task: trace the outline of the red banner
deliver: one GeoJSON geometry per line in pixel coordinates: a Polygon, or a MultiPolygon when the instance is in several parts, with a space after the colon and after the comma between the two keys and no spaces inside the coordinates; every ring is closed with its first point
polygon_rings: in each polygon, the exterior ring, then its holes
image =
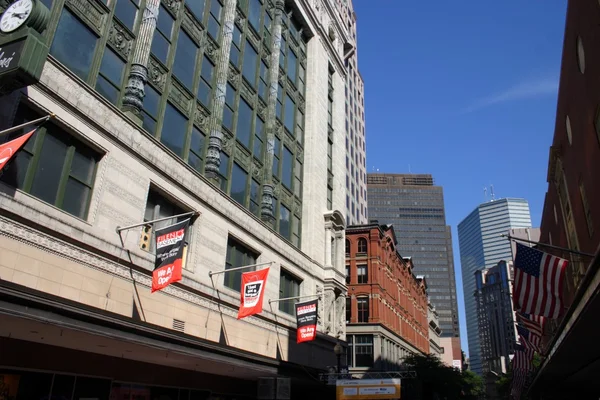
{"type": "Polygon", "coordinates": [[[191,219],[186,219],[185,221],[160,229],[155,232],[156,240],[156,257],[152,280],[152,292],[163,289],[170,284],[182,280],[182,265],[183,251],[185,243],[185,236],[191,219]]]}
{"type": "Polygon", "coordinates": [[[302,303],[298,303],[295,305],[297,322],[297,343],[300,343],[315,340],[316,336],[317,328],[318,300],[315,300],[302,303]]]}
{"type": "Polygon", "coordinates": [[[8,142],[4,143],[0,145],[0,172],[3,168],[20,149],[29,139],[34,133],[36,129],[8,142]]]}
{"type": "Polygon", "coordinates": [[[267,280],[270,268],[268,267],[262,270],[247,272],[242,274],[241,289],[241,302],[238,314],[238,319],[261,313],[263,307],[264,290],[267,280]]]}

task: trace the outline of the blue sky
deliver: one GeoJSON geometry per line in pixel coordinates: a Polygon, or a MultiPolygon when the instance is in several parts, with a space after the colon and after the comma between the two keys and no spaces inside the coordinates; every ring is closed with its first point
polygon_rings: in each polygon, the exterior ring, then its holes
{"type": "Polygon", "coordinates": [[[483,187],[493,185],[496,197],[524,197],[530,202],[533,226],[539,226],[544,197],[547,188],[546,177],[549,148],[554,131],[557,93],[567,0],[514,0],[492,1],[470,0],[457,1],[353,0],[357,16],[359,69],[365,81],[365,103],[368,171],[427,173],[433,174],[436,184],[444,186],[447,223],[452,226],[463,350],[467,350],[462,284],[456,225],[484,199],[483,187]]]}

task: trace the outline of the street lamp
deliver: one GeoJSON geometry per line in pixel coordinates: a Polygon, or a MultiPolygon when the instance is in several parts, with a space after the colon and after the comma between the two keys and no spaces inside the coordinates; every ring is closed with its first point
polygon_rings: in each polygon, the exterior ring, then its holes
{"type": "Polygon", "coordinates": [[[334,354],[336,355],[337,359],[337,370],[338,374],[341,373],[341,357],[343,353],[343,348],[338,341],[334,347],[334,354]]]}

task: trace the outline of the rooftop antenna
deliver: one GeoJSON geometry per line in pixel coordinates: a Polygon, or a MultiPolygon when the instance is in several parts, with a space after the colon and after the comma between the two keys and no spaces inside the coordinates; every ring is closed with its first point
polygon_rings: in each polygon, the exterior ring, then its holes
{"type": "Polygon", "coordinates": [[[493,201],[495,200],[494,189],[492,183],[490,186],[490,190],[491,200],[493,201]]]}
{"type": "Polygon", "coordinates": [[[408,166],[409,173],[411,173],[411,167],[409,163],[408,166]]]}
{"type": "Polygon", "coordinates": [[[483,188],[484,194],[484,202],[487,202],[487,187],[485,187],[483,188]]]}

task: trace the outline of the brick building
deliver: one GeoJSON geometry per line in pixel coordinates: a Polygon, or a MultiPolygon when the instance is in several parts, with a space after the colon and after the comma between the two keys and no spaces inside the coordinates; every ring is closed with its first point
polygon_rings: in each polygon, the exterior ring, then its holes
{"type": "Polygon", "coordinates": [[[558,320],[547,321],[543,342],[544,351],[548,356],[543,362],[533,382],[530,394],[535,398],[549,399],[558,398],[597,398],[600,394],[600,382],[596,379],[600,372],[598,364],[589,361],[600,358],[597,342],[597,318],[600,307],[600,300],[598,296],[600,259],[598,252],[600,241],[600,126],[600,51],[600,4],[596,1],[569,0],[567,8],[555,126],[549,154],[547,181],[548,187],[545,199],[540,230],[540,242],[589,254],[582,256],[551,248],[540,246],[542,250],[570,260],[563,289],[565,305],[564,311],[558,320]]]}
{"type": "Polygon", "coordinates": [[[410,258],[403,258],[396,248],[397,240],[392,226],[375,224],[349,226],[346,230],[346,280],[348,287],[348,296],[346,300],[347,339],[348,343],[347,362],[351,371],[358,372],[362,370],[396,370],[407,355],[418,353],[429,353],[428,312],[428,305],[425,279],[416,277],[413,273],[413,265],[410,258]]]}

